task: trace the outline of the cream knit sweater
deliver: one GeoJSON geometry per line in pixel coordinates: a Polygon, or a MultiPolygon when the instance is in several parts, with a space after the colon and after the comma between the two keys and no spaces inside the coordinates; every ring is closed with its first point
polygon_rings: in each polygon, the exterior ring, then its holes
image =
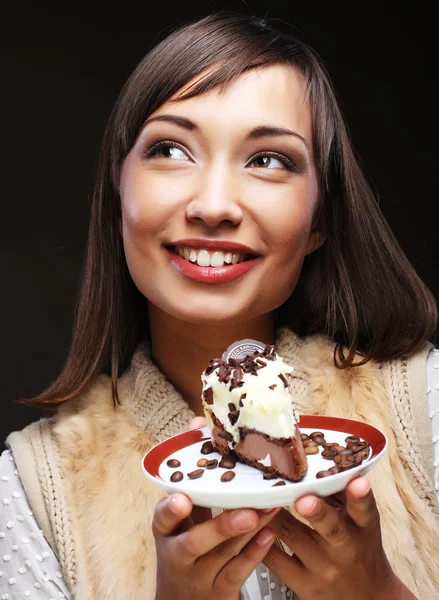
{"type": "MultiPolygon", "coordinates": [[[[187,428],[194,415],[182,398],[149,359],[147,349],[141,346],[133,357],[132,364],[120,381],[121,409],[116,412],[112,409],[109,379],[101,375],[81,398],[61,407],[56,417],[43,420],[9,436],[8,442],[13,452],[21,479],[38,522],[61,563],[65,579],[75,598],[87,600],[105,598],[116,600],[153,600],[155,593],[155,550],[150,528],[153,510],[162,492],[142,475],[140,467],[141,457],[151,445],[187,428]]],[[[385,431],[389,439],[388,452],[369,474],[380,511],[385,549],[395,572],[418,597],[427,600],[439,599],[439,508],[432,482],[432,446],[426,398],[425,360],[430,346],[408,359],[391,361],[381,365],[371,362],[361,367],[342,371],[332,366],[333,344],[320,335],[305,341],[285,329],[279,331],[276,349],[295,369],[289,383],[301,413],[340,416],[366,421],[385,431]]]]}

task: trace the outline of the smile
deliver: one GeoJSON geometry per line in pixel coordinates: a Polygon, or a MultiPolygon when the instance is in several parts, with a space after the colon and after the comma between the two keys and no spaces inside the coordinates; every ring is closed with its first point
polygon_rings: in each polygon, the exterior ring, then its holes
{"type": "Polygon", "coordinates": [[[211,251],[204,249],[197,249],[186,247],[174,247],[174,252],[186,260],[192,263],[196,263],[200,266],[205,267],[221,267],[225,264],[237,264],[244,261],[246,259],[246,255],[231,252],[211,251]]]}
{"type": "Polygon", "coordinates": [[[173,266],[180,274],[189,279],[209,284],[230,282],[241,277],[260,262],[262,257],[242,252],[236,252],[236,248],[212,249],[182,245],[165,246],[165,249],[173,266]]]}

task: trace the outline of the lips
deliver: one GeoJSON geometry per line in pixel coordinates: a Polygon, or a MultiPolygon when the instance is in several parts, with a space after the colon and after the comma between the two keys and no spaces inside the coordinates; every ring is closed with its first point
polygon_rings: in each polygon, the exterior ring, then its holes
{"type": "Polygon", "coordinates": [[[241,244],[214,240],[182,240],[165,247],[172,264],[182,275],[190,279],[206,283],[224,283],[232,281],[242,276],[260,262],[261,258],[250,248],[241,244]]]}

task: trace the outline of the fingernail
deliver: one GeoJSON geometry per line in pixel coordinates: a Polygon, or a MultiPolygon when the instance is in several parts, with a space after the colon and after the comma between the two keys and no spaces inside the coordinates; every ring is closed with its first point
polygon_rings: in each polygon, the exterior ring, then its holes
{"type": "Polygon", "coordinates": [[[297,507],[299,514],[305,517],[308,516],[316,516],[320,512],[321,504],[316,498],[312,497],[304,497],[300,499],[297,507]]]}
{"type": "Polygon", "coordinates": [[[270,529],[264,529],[257,535],[256,539],[256,543],[260,546],[265,546],[273,542],[274,540],[274,532],[270,529]]]}
{"type": "Polygon", "coordinates": [[[175,514],[177,514],[180,512],[181,506],[180,502],[178,497],[172,495],[169,499],[169,507],[171,511],[175,514]]]}
{"type": "Polygon", "coordinates": [[[276,511],[277,509],[278,511],[278,507],[273,507],[275,508],[270,508],[260,509],[260,512],[263,513],[268,514],[276,511]]]}
{"type": "Polygon", "coordinates": [[[254,520],[249,512],[242,511],[234,515],[232,519],[232,523],[235,529],[242,531],[246,531],[252,529],[255,525],[254,520]]]}
{"type": "Polygon", "coordinates": [[[371,486],[370,481],[366,479],[363,479],[362,483],[363,493],[365,495],[370,492],[371,486]]]}

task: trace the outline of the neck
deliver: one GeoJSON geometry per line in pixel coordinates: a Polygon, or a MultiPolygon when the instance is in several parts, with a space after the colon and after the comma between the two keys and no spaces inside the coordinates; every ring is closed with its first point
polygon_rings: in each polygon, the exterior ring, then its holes
{"type": "Polygon", "coordinates": [[[168,315],[150,303],[148,309],[152,355],[159,368],[181,394],[196,415],[203,415],[203,411],[201,399],[201,374],[208,365],[212,358],[220,357],[230,344],[240,339],[249,338],[271,345],[274,341],[274,330],[273,315],[270,313],[241,324],[226,325],[222,324],[209,325],[184,322],[168,315]]]}

